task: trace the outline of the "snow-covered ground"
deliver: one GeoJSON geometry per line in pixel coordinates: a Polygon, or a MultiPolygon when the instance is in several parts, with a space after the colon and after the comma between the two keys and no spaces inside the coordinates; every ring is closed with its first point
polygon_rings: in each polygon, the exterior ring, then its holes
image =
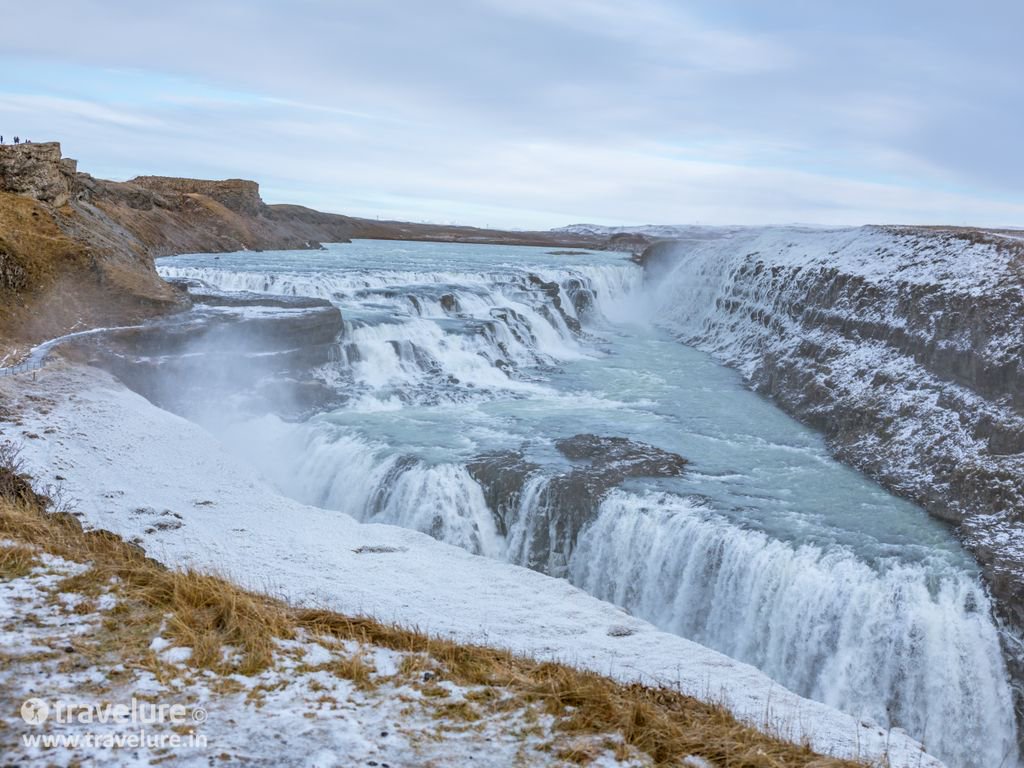
{"type": "Polygon", "coordinates": [[[176,647],[159,634],[149,646],[158,659],[154,667],[143,666],[139,659],[111,658],[90,646],[90,640],[120,601],[113,584],[95,600],[62,588],[62,581],[85,571],[88,566],[38,552],[34,569],[22,577],[0,581],[0,733],[4,733],[4,764],[79,765],[84,756],[90,765],[151,765],[173,759],[173,765],[208,766],[212,758],[233,765],[300,765],[316,768],[357,765],[398,766],[464,765],[478,759],[483,764],[537,766],[574,764],[557,756],[561,751],[590,755],[594,766],[649,766],[649,757],[625,747],[615,735],[572,736],[555,732],[553,718],[527,702],[481,709],[476,689],[436,678],[427,660],[417,660],[427,671],[402,672],[407,655],[376,646],[304,637],[279,641],[273,665],[257,676],[222,675],[185,664],[191,649],[176,647]],[[339,675],[332,666],[341,659],[357,658],[367,671],[367,680],[357,682],[339,675]],[[42,701],[47,709],[23,710],[24,702],[42,701]],[[163,705],[166,715],[156,716],[152,707],[163,705]],[[469,707],[473,718],[456,717],[469,707]]]}
{"type": "Polygon", "coordinates": [[[669,686],[699,698],[721,702],[746,721],[795,741],[807,740],[817,751],[838,756],[877,759],[887,753],[890,766],[941,766],[900,730],[888,731],[787,691],[755,668],[653,627],[561,581],[529,570],[477,556],[404,528],[361,524],[343,514],[304,505],[278,495],[249,468],[227,454],[212,436],[193,424],[157,408],[98,370],[54,362],[40,372],[0,380],[0,396],[17,421],[0,425],[3,435],[24,444],[24,457],[40,483],[61,483],[88,525],[105,528],[140,542],[150,555],[170,564],[189,564],[213,570],[242,585],[351,614],[363,614],[461,641],[500,647],[537,658],[562,661],[625,680],[669,686]]]}

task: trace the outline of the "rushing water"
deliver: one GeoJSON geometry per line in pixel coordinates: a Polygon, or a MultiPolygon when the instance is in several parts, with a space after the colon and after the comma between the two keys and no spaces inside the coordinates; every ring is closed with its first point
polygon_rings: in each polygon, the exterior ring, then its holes
{"type": "Polygon", "coordinates": [[[181,256],[160,260],[163,275],[197,279],[219,289],[325,297],[340,307],[346,324],[335,360],[316,374],[345,397],[342,405],[298,424],[267,414],[197,414],[266,474],[286,495],[368,520],[412,527],[481,554],[544,569],[665,628],[756,665],[791,689],[879,723],[904,728],[955,767],[1013,765],[1016,740],[1009,685],[988,600],[972,564],[943,525],[831,459],[820,437],[743,387],[736,373],[678,342],[659,325],[640,269],[617,253],[553,253],[537,248],[359,241],[320,251],[181,256]],[[581,531],[555,535],[559,510],[548,485],[571,466],[553,447],[556,439],[583,433],[629,437],[684,456],[691,462],[683,477],[631,481],[607,493],[581,531]],[[509,515],[498,516],[470,469],[477,457],[520,451],[525,474],[509,515]]]}

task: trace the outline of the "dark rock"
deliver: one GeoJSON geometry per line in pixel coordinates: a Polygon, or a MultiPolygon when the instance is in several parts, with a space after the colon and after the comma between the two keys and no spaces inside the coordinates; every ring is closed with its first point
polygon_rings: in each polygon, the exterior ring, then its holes
{"type": "Polygon", "coordinates": [[[676,454],[623,437],[608,437],[589,434],[580,434],[572,437],[556,440],[556,448],[570,460],[589,462],[591,468],[622,477],[671,477],[681,475],[687,463],[686,459],[676,454]]]}
{"type": "Polygon", "coordinates": [[[552,311],[550,307],[557,311],[569,329],[576,333],[581,333],[582,329],[578,320],[566,312],[562,303],[560,285],[554,281],[546,281],[534,274],[530,274],[528,278],[530,284],[541,290],[548,298],[548,303],[542,304],[539,310],[543,313],[552,311]]]}
{"type": "Polygon", "coordinates": [[[314,369],[340,357],[337,341],[344,327],[340,311],[327,301],[297,297],[216,294],[200,298],[205,303],[191,313],[155,321],[138,328],[118,330],[69,342],[72,355],[82,357],[118,376],[126,385],[161,407],[189,416],[229,395],[250,399],[251,408],[272,411],[293,419],[340,402],[340,394],[311,376],[314,369]],[[217,305],[216,313],[202,308],[217,305]]]}
{"type": "Polygon", "coordinates": [[[606,437],[584,434],[556,441],[556,448],[575,463],[568,471],[547,469],[525,458],[523,452],[515,451],[481,457],[467,466],[471,474],[483,488],[488,505],[495,513],[499,530],[507,536],[514,531],[520,550],[511,554],[513,559],[525,566],[557,576],[564,576],[580,531],[594,516],[604,495],[630,477],[672,477],[682,474],[687,462],[682,457],[646,444],[619,437],[606,437]],[[526,500],[527,491],[535,494],[526,500]]]}
{"type": "Polygon", "coordinates": [[[610,236],[605,250],[614,251],[619,251],[634,254],[640,254],[652,243],[651,239],[645,235],[638,233],[617,233],[610,236]]]}
{"type": "MultiPolygon", "coordinates": [[[[233,307],[276,307],[286,309],[325,309],[334,307],[328,300],[311,297],[275,295],[245,292],[231,292],[205,293],[198,291],[192,291],[190,295],[194,304],[206,306],[233,307]]],[[[186,284],[195,282],[184,280],[186,284]]]]}
{"type": "Polygon", "coordinates": [[[594,296],[590,288],[581,280],[577,278],[569,278],[563,285],[566,293],[572,302],[577,315],[582,317],[592,309],[594,300],[594,296]]]}
{"type": "Polygon", "coordinates": [[[461,312],[461,307],[457,298],[451,293],[440,296],[440,305],[445,312],[449,314],[455,314],[461,312]]]}
{"type": "Polygon", "coordinates": [[[480,457],[467,465],[470,474],[482,485],[489,508],[496,513],[499,532],[506,536],[509,531],[508,520],[519,503],[524,484],[531,475],[541,469],[540,465],[527,461],[521,452],[510,451],[480,457]]]}

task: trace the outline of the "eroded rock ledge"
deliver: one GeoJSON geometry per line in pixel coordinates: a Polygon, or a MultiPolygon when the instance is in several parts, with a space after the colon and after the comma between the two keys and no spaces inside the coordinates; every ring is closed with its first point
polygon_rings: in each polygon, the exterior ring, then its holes
{"type": "Polygon", "coordinates": [[[274,412],[286,418],[302,418],[337,403],[341,395],[314,376],[315,370],[339,355],[337,341],[343,327],[341,312],[328,301],[314,298],[238,293],[202,292],[202,286],[192,286],[190,295],[194,304],[193,311],[151,321],[142,325],[73,340],[66,345],[66,355],[110,371],[132,389],[164,409],[193,418],[221,411],[225,398],[256,413],[274,412]]]}
{"type": "Polygon", "coordinates": [[[608,492],[630,478],[645,477],[675,477],[682,474],[688,462],[683,457],[648,444],[621,437],[580,434],[555,441],[555,449],[571,463],[561,471],[556,467],[545,467],[527,458],[525,451],[510,451],[478,458],[468,465],[469,472],[482,487],[490,509],[494,511],[499,530],[505,535],[514,530],[525,530],[529,534],[512,545],[520,550],[513,555],[514,561],[556,576],[564,576],[579,532],[596,514],[600,502],[608,492]],[[531,493],[538,495],[534,500],[524,498],[531,493]]]}

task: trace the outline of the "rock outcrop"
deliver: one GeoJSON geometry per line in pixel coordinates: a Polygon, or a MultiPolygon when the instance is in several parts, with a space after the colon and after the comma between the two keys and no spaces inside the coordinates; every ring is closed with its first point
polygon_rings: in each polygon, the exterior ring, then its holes
{"type": "Polygon", "coordinates": [[[343,328],[341,312],[327,300],[243,293],[203,293],[192,286],[193,311],[155,320],[139,327],[122,329],[76,339],[66,345],[66,355],[108,370],[134,390],[162,408],[190,418],[220,411],[226,398],[259,414],[273,412],[288,418],[305,417],[338,401],[339,394],[315,378],[313,371],[338,355],[337,340],[343,328]]]}
{"type": "Polygon", "coordinates": [[[166,198],[181,195],[203,195],[237,213],[252,216],[264,215],[267,211],[267,207],[260,196],[258,184],[254,181],[240,179],[216,180],[205,180],[155,176],[140,176],[130,180],[129,184],[156,192],[166,198]]]}
{"type": "Polygon", "coordinates": [[[0,145],[0,359],[41,340],[73,330],[131,322],[187,305],[187,300],[158,277],[146,248],[106,215],[83,202],[83,188],[73,160],[62,159],[58,144],[0,145]]]}
{"type": "Polygon", "coordinates": [[[581,434],[556,441],[555,448],[570,462],[567,468],[545,467],[527,458],[523,451],[511,451],[479,458],[468,465],[469,472],[482,487],[490,509],[494,510],[499,531],[509,537],[510,560],[559,577],[564,576],[579,533],[596,514],[599,504],[608,491],[630,478],[645,477],[676,477],[683,473],[687,462],[682,456],[627,438],[581,434]]]}
{"type": "Polygon", "coordinates": [[[30,143],[18,145],[0,145],[0,191],[25,196],[58,207],[67,203],[72,196],[76,187],[77,162],[71,159],[62,158],[59,143],[30,143]]]}
{"type": "Polygon", "coordinates": [[[609,237],[607,249],[611,250],[631,253],[638,258],[655,240],[641,233],[622,232],[613,234],[609,237]]]}

